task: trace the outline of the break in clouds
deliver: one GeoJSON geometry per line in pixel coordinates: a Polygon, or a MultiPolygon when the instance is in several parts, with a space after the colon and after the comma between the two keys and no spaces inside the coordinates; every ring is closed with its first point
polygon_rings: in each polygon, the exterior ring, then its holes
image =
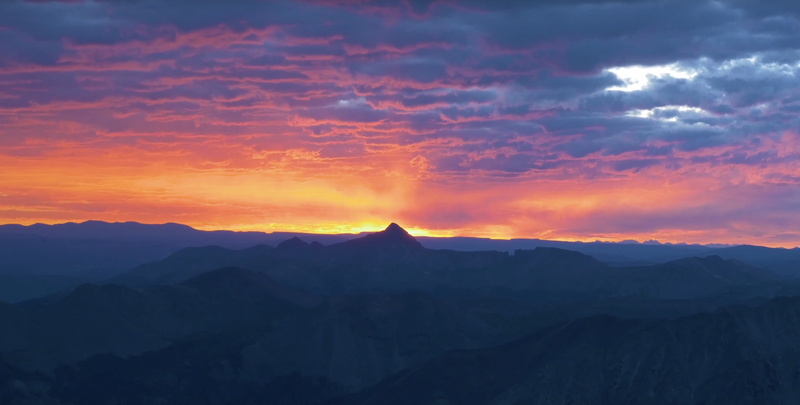
{"type": "MultiPolygon", "coordinates": [[[[0,147],[8,192],[0,195],[4,218],[75,218],[82,213],[110,212],[105,202],[79,206],[26,176],[26,160],[52,161],[54,169],[91,155],[111,168],[130,156],[146,157],[149,173],[241,173],[320,182],[326,190],[342,179],[353,179],[367,190],[367,203],[338,202],[323,193],[299,202],[324,223],[324,209],[340,210],[347,221],[390,214],[424,230],[473,229],[491,236],[496,228],[505,236],[610,237],[617,235],[655,235],[679,241],[758,243],[790,246],[800,241],[797,225],[800,129],[800,3],[789,1],[413,1],[203,2],[121,1],[5,2],[0,5],[0,147]],[[399,206],[376,198],[394,181],[406,184],[388,194],[407,202],[399,206]]],[[[252,200],[235,206],[244,212],[237,220],[214,219],[211,223],[278,222],[255,216],[252,200]]],[[[135,209],[145,213],[153,186],[136,195],[135,209]]],[[[266,210],[290,223],[290,209],[275,205],[266,210]]],[[[188,221],[200,224],[208,210],[188,221]]]]}

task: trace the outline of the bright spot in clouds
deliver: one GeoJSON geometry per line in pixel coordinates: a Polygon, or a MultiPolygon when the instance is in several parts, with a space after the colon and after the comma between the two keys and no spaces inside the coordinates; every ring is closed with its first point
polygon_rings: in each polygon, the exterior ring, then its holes
{"type": "Polygon", "coordinates": [[[634,66],[616,67],[605,69],[615,75],[626,84],[623,86],[613,86],[606,89],[608,91],[619,91],[628,92],[639,91],[645,89],[653,79],[670,77],[674,78],[692,80],[697,76],[698,72],[693,69],[682,67],[678,63],[674,64],[657,66],[634,66]]]}
{"type": "Polygon", "coordinates": [[[341,232],[379,229],[394,221],[419,234],[549,238],[575,240],[657,239],[663,242],[744,243],[791,247],[800,244],[800,167],[800,11],[792,1],[725,0],[709,1],[401,1],[271,1],[195,2],[167,1],[26,1],[0,1],[0,223],[23,223],[98,220],[184,223],[205,229],[215,228],[341,232]]]}

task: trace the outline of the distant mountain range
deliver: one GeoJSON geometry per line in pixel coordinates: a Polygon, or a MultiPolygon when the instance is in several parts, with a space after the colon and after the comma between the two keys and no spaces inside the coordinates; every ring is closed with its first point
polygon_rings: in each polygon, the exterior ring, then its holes
{"type": "MultiPolygon", "coordinates": [[[[54,238],[83,239],[98,239],[157,240],[171,243],[212,244],[230,247],[245,247],[261,243],[268,244],[283,241],[296,236],[318,241],[324,244],[336,243],[370,234],[368,231],[357,234],[319,234],[288,232],[277,232],[269,233],[253,231],[200,231],[189,226],[175,223],[157,224],[144,224],[136,222],[108,222],[91,220],[80,223],[71,222],[51,225],[39,223],[27,226],[15,224],[0,225],[0,234],[23,235],[33,235],[54,238]]],[[[445,248],[457,250],[512,250],[537,246],[516,246],[512,244],[529,242],[538,243],[556,242],[534,239],[512,239],[508,240],[467,237],[418,237],[424,246],[426,241],[446,241],[448,247],[425,246],[431,248],[445,248]],[[489,244],[502,244],[507,242],[511,243],[507,249],[484,249],[489,244]],[[459,245],[463,245],[463,249],[454,249],[459,245]]],[[[614,245],[618,244],[687,247],[707,247],[718,248],[737,246],[726,244],[707,244],[663,243],[653,240],[640,242],[631,239],[618,242],[588,242],[588,244],[614,245]]],[[[557,242],[569,244],[587,244],[587,242],[557,242]]]]}
{"type": "MultiPolygon", "coordinates": [[[[240,249],[260,244],[275,245],[294,237],[327,245],[362,237],[369,233],[332,235],[284,232],[265,233],[261,232],[201,231],[185,225],[171,223],[155,225],[132,222],[110,223],[99,221],[87,221],[82,223],[68,223],[52,225],[36,224],[27,226],[17,225],[0,225],[0,238],[19,237],[24,235],[61,240],[103,240],[110,243],[114,241],[141,242],[145,241],[160,245],[168,250],[185,247],[214,245],[235,249],[240,249]]],[[[737,246],[721,244],[663,244],[652,240],[641,243],[629,240],[618,242],[568,242],[533,239],[512,239],[508,240],[465,237],[415,237],[426,248],[468,251],[478,251],[493,250],[511,252],[520,249],[532,249],[536,247],[555,247],[590,254],[602,261],[623,263],[642,260],[656,262],[685,257],[695,254],[700,255],[737,246]]],[[[763,248],[772,251],[796,251],[787,255],[794,258],[800,256],[800,249],[763,248]]]]}
{"type": "MultiPolygon", "coordinates": [[[[213,231],[201,231],[179,224],[148,225],[133,222],[109,223],[98,221],[52,225],[0,225],[0,301],[15,302],[44,295],[85,282],[104,282],[143,264],[162,260],[177,252],[189,247],[217,246],[226,249],[239,250],[261,245],[274,247],[293,239],[297,249],[303,249],[304,244],[331,245],[359,238],[369,234],[320,235],[316,234],[213,231]]],[[[742,245],[730,247],[647,243],[566,242],[531,239],[498,240],[462,237],[445,238],[417,237],[416,241],[425,248],[439,250],[513,252],[517,250],[530,250],[539,247],[552,247],[584,253],[606,264],[617,267],[651,265],[684,258],[717,255],[725,259],[735,259],[752,266],[766,268],[783,275],[800,276],[800,249],[781,249],[742,245]]]]}
{"type": "Polygon", "coordinates": [[[512,255],[498,251],[470,252],[427,249],[399,226],[391,224],[386,230],[355,239],[330,245],[309,244],[296,237],[283,242],[275,248],[264,245],[238,250],[216,247],[186,248],[163,260],[139,266],[115,278],[111,281],[143,289],[153,285],[176,284],[203,272],[230,265],[261,271],[287,285],[321,294],[357,293],[375,291],[397,292],[414,291],[434,291],[442,286],[453,289],[503,289],[509,291],[525,291],[529,299],[557,294],[567,297],[583,296],[602,297],[638,296],[662,299],[691,299],[723,293],[735,289],[778,282],[782,277],[768,270],[754,267],[735,260],[725,260],[716,255],[705,258],[687,258],[649,266],[612,267],[582,253],[555,248],[539,247],[532,250],[518,250],[512,255]]]}
{"type": "MultiPolygon", "coordinates": [[[[113,273],[110,280],[66,286],[49,295],[17,303],[0,303],[0,403],[37,405],[98,404],[283,404],[287,405],[450,404],[800,404],[800,353],[793,348],[800,337],[800,280],[793,278],[793,251],[743,246],[711,249],[712,255],[691,256],[657,263],[609,264],[583,252],[545,246],[508,251],[468,251],[432,249],[394,223],[381,232],[322,242],[295,235],[272,244],[185,247],[156,260],[113,273]],[[772,263],[779,272],[751,263],[772,263]]],[[[12,240],[61,241],[83,249],[61,259],[82,258],[96,246],[125,246],[139,239],[124,235],[108,240],[5,234],[12,240]]],[[[629,249],[698,249],[694,247],[604,244],[629,249]]],[[[116,225],[106,223],[98,228],[115,229],[116,225]]]]}

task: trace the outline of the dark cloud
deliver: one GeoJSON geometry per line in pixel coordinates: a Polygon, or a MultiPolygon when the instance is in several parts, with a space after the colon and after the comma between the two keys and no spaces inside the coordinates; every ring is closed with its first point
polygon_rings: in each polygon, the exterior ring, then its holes
{"type": "MultiPolygon", "coordinates": [[[[65,161],[87,150],[83,156],[106,157],[109,162],[150,162],[162,168],[190,168],[193,176],[211,168],[249,174],[250,170],[323,182],[340,177],[371,178],[359,200],[357,212],[372,211],[361,202],[371,201],[399,178],[412,179],[403,188],[421,190],[420,211],[409,214],[440,225],[467,224],[486,215],[476,210],[517,214],[548,229],[585,233],[745,227],[730,220],[756,206],[758,228],[781,229],[782,220],[800,208],[800,3],[778,0],[307,0],[307,1],[207,0],[0,1],[0,155],[10,159],[55,156],[65,161]],[[640,189],[666,186],[686,189],[678,201],[650,201],[623,208],[616,192],[638,202],[640,189]],[[554,215],[547,198],[568,205],[586,195],[598,208],[575,206],[574,213],[554,215]],[[446,199],[466,202],[452,203],[452,215],[433,217],[427,212],[446,199]],[[442,198],[439,187],[448,187],[456,198],[442,198]]],[[[773,231],[774,241],[789,236],[773,231]]]]}
{"type": "MultiPolygon", "coordinates": [[[[797,127],[800,101],[800,23],[797,6],[790,2],[653,0],[491,1],[273,1],[144,1],[4,2],[0,6],[0,109],[37,109],[68,102],[73,112],[85,104],[84,116],[72,119],[91,129],[93,123],[107,131],[156,132],[155,120],[166,129],[206,135],[255,133],[260,127],[310,136],[348,141],[380,148],[391,142],[430,153],[433,170],[447,170],[520,173],[565,167],[541,156],[558,156],[573,160],[608,159],[613,171],[628,171],[661,164],[675,166],[680,154],[717,148],[746,149],[757,139],[778,136],[797,127]],[[649,77],[614,68],[661,65],[661,71],[649,77]]],[[[735,165],[755,161],[771,164],[778,161],[746,153],[715,159],[719,164],[735,165]]]]}
{"type": "Polygon", "coordinates": [[[618,171],[622,171],[631,170],[637,171],[647,167],[652,166],[659,163],[659,160],[655,159],[631,159],[625,160],[618,161],[613,164],[614,170],[618,171]]]}

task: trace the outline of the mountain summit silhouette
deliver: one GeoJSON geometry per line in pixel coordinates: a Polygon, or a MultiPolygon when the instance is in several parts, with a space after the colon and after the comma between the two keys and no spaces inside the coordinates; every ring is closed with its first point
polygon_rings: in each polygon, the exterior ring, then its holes
{"type": "Polygon", "coordinates": [[[392,250],[401,249],[405,251],[419,251],[425,249],[418,241],[399,225],[395,223],[391,223],[384,230],[370,234],[360,238],[340,243],[332,246],[337,248],[358,249],[374,249],[381,250],[390,249],[392,250]]]}
{"type": "Polygon", "coordinates": [[[391,245],[402,245],[409,248],[416,249],[424,249],[422,245],[411,235],[403,228],[394,222],[393,222],[382,231],[371,234],[364,237],[363,240],[370,240],[370,242],[391,245]]]}
{"type": "Polygon", "coordinates": [[[416,240],[408,232],[396,223],[392,222],[382,231],[377,233],[382,233],[387,235],[391,235],[395,237],[416,240]]]}

